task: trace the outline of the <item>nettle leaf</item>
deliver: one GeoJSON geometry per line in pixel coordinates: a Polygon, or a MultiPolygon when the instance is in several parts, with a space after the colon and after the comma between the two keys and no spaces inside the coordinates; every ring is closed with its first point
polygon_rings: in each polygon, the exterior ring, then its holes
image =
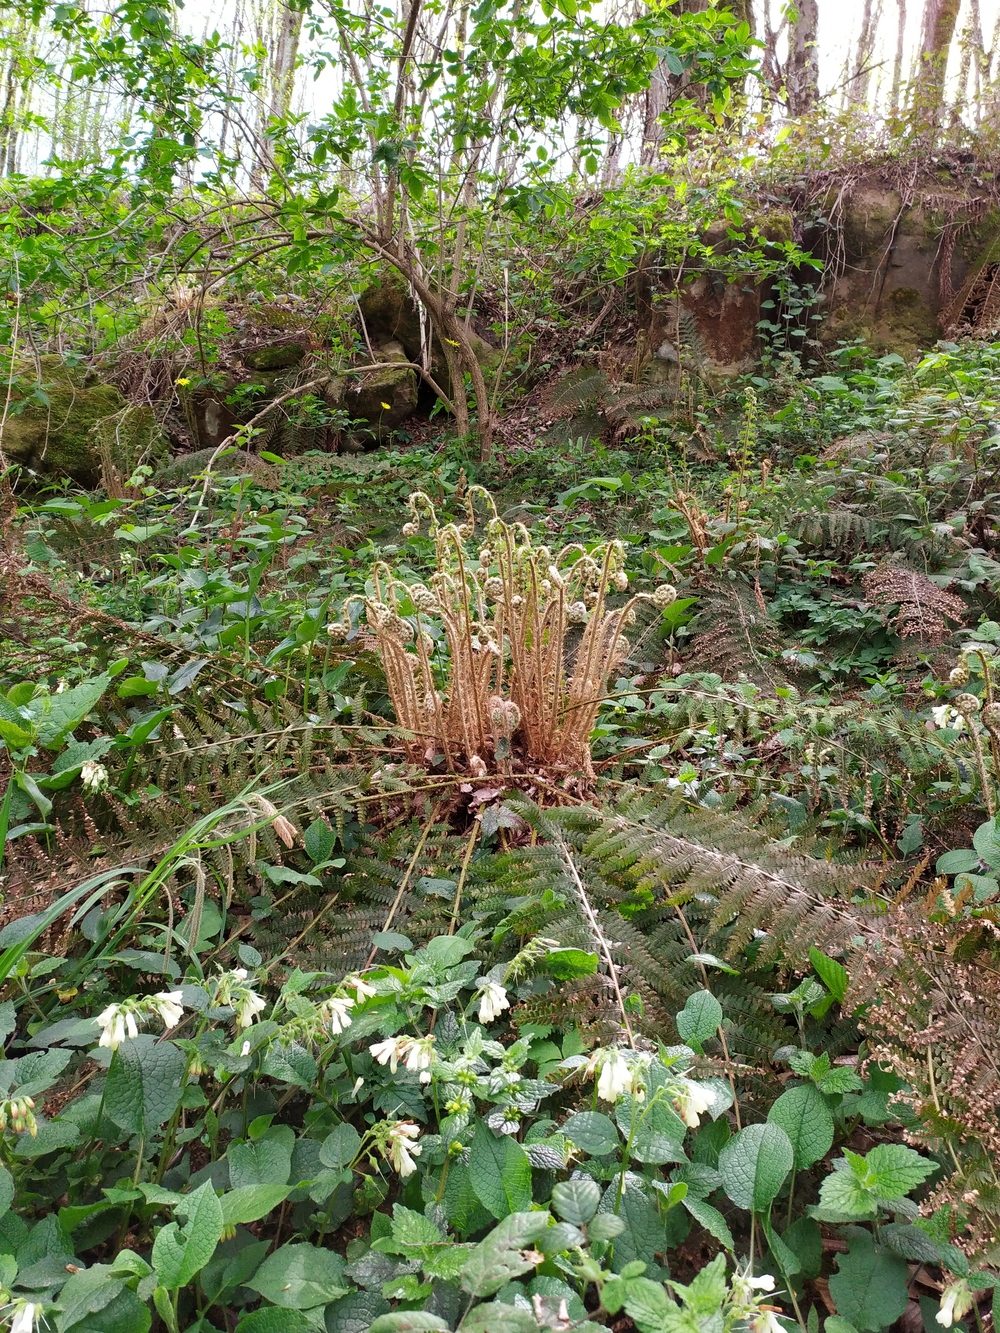
{"type": "Polygon", "coordinates": [[[332,1251],[306,1243],[291,1243],[283,1246],[269,1256],[254,1276],[244,1284],[275,1305],[288,1309],[307,1310],[327,1303],[350,1292],[350,1285],[344,1278],[344,1261],[332,1251]]]}
{"type": "Polygon", "coordinates": [[[601,1197],[600,1187],[596,1182],[588,1177],[578,1177],[569,1181],[557,1183],[552,1190],[552,1206],[558,1216],[575,1226],[583,1226],[590,1222],[597,1212],[601,1197]]]}
{"type": "Polygon", "coordinates": [[[838,1314],[864,1333],[876,1333],[894,1323],[904,1312],[908,1304],[908,1267],[906,1261],[897,1255],[876,1248],[870,1234],[859,1230],[852,1239],[849,1251],[838,1256],[838,1271],[829,1278],[829,1290],[836,1304],[838,1314]]]}
{"type": "Polygon", "coordinates": [[[723,1020],[723,1009],[716,997],[706,990],[701,990],[688,997],[683,1008],[676,1018],[677,1029],[682,1041],[699,1049],[703,1043],[715,1035],[723,1020]]]}
{"type": "Polygon", "coordinates": [[[936,1162],[903,1145],[895,1144],[880,1144],[871,1150],[864,1159],[868,1174],[866,1182],[882,1200],[891,1200],[901,1198],[917,1187],[938,1170],[936,1162]]]}
{"type": "Polygon", "coordinates": [[[847,971],[842,964],[813,946],[809,951],[809,960],[814,970],[829,992],[838,1003],[842,1002],[845,997],[849,980],[847,971]]]}
{"type": "Polygon", "coordinates": [[[532,1201],[532,1181],[530,1160],[521,1145],[508,1136],[497,1136],[481,1122],[477,1125],[471,1144],[468,1168],[472,1187],[483,1206],[497,1219],[527,1209],[532,1201]]]}
{"type": "Polygon", "coordinates": [[[818,1220],[834,1223],[855,1220],[866,1220],[874,1217],[877,1210],[877,1199],[852,1170],[835,1170],[822,1182],[818,1205],[810,1210],[812,1216],[818,1220]]]}
{"type": "Polygon", "coordinates": [[[186,1287],[211,1258],[222,1235],[224,1224],[222,1206],[211,1182],[207,1181],[190,1195],[185,1196],[176,1204],[175,1213],[185,1219],[183,1225],[173,1221],[158,1232],[154,1241],[151,1258],[159,1283],[168,1290],[177,1290],[186,1287]]]}
{"type": "Polygon", "coordinates": [[[763,1211],[773,1202],[794,1164],[794,1151],[788,1135],[781,1126],[771,1123],[750,1125],[738,1132],[721,1151],[719,1158],[719,1170],[726,1195],[738,1206],[751,1211],[763,1211]]]}
{"type": "Polygon", "coordinates": [[[105,1082],[104,1109],[109,1118],[122,1129],[133,1134],[149,1135],[172,1116],[180,1101],[188,1057],[172,1042],[154,1039],[150,1034],[141,1034],[124,1043],[114,1052],[105,1082]]]}
{"type": "Polygon", "coordinates": [[[823,1094],[813,1084],[803,1084],[787,1090],[778,1097],[768,1112],[768,1121],[784,1129],[792,1145],[794,1156],[794,1165],[797,1170],[806,1168],[821,1160],[831,1148],[835,1130],[833,1116],[823,1094]]]}

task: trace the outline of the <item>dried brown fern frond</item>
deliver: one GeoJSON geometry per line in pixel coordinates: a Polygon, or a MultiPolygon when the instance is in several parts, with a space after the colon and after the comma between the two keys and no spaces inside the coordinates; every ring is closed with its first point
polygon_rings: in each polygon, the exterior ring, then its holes
{"type": "Polygon", "coordinates": [[[983,922],[928,920],[912,902],[895,907],[883,923],[878,947],[869,939],[850,965],[853,997],[864,1004],[862,1026],[869,1040],[868,1060],[894,1072],[906,1086],[897,1099],[915,1113],[908,1137],[942,1155],[955,1169],[930,1202],[951,1205],[968,1220],[967,1243],[980,1262],[995,1263],[1000,1255],[1000,972],[994,965],[994,949],[984,949],[983,922]]]}
{"type": "Polygon", "coordinates": [[[781,641],[777,625],[769,613],[758,584],[732,578],[706,575],[697,587],[699,612],[695,625],[696,631],[685,654],[685,670],[716,673],[729,682],[743,677],[768,691],[788,686],[788,677],[780,663],[781,641]]]}
{"type": "Polygon", "coordinates": [[[961,598],[940,586],[925,574],[887,561],[867,573],[862,580],[862,589],[867,600],[874,605],[890,609],[889,620],[895,632],[902,638],[920,638],[931,644],[941,644],[950,637],[951,627],[948,622],[961,622],[966,616],[966,607],[961,598]]]}

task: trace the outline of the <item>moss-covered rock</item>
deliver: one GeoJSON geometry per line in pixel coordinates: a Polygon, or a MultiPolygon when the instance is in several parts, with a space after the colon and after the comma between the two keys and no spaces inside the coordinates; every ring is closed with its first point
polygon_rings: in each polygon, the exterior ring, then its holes
{"type": "Polygon", "coordinates": [[[383,369],[346,377],[341,404],[352,418],[365,424],[372,433],[381,436],[396,428],[414,414],[418,399],[418,378],[402,345],[393,341],[374,347],[374,364],[382,365],[383,369]]]}
{"type": "Polygon", "coordinates": [[[36,364],[22,364],[15,376],[10,408],[3,429],[0,445],[7,460],[44,477],[71,479],[85,486],[95,486],[100,479],[103,454],[122,475],[130,475],[138,461],[162,457],[166,452],[166,440],[150,408],[130,404],[113,385],[93,381],[83,369],[67,365],[61,358],[45,356],[36,364]]]}

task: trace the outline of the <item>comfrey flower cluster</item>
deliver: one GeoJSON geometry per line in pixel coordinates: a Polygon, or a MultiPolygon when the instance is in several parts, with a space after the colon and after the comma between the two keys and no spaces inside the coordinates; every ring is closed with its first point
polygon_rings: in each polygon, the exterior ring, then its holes
{"type": "Polygon", "coordinates": [[[184,1013],[182,991],[176,990],[168,992],[159,992],[151,996],[134,998],[107,1006],[95,1020],[100,1030],[99,1046],[115,1051],[126,1039],[135,1038],[144,1022],[154,1019],[161,1021],[164,1032],[169,1031],[179,1023],[184,1013]]]}

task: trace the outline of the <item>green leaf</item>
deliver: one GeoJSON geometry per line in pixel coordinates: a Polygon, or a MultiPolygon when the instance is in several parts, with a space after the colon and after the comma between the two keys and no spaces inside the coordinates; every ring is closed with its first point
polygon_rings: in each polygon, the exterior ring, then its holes
{"type": "Polygon", "coordinates": [[[840,963],[813,946],[809,951],[810,962],[817,975],[837,1002],[841,1003],[845,997],[849,980],[847,970],[840,963]]]}
{"type": "Polygon", "coordinates": [[[268,1257],[254,1276],[244,1284],[277,1306],[304,1311],[323,1305],[349,1292],[350,1286],[344,1279],[344,1263],[340,1256],[329,1250],[306,1243],[291,1243],[283,1246],[268,1257]]]}
{"type": "Polygon", "coordinates": [[[973,837],[973,845],[980,858],[988,864],[993,870],[1000,870],[1000,823],[996,818],[985,821],[977,828],[973,837]]]}
{"type": "Polygon", "coordinates": [[[694,993],[688,997],[683,1008],[676,1018],[678,1032],[684,1042],[698,1048],[716,1033],[723,1020],[723,1011],[720,1003],[709,991],[703,990],[694,993]]]}
{"type": "Polygon", "coordinates": [[[569,1181],[561,1182],[555,1185],[552,1191],[552,1206],[557,1215],[575,1226],[583,1226],[590,1222],[597,1212],[601,1196],[600,1186],[588,1177],[578,1177],[569,1181]]]}
{"type": "Polygon", "coordinates": [[[126,1041],[114,1052],[105,1082],[104,1109],[109,1118],[126,1132],[148,1136],[171,1117],[180,1101],[188,1059],[172,1042],[154,1039],[150,1034],[141,1034],[136,1038],[126,1041]]]}
{"type": "Polygon", "coordinates": [[[262,1185],[258,1184],[240,1187],[225,1194],[220,1198],[225,1228],[230,1228],[240,1224],[248,1224],[264,1217],[283,1202],[291,1192],[291,1185],[262,1185]]]}
{"type": "Polygon", "coordinates": [[[8,1212],[13,1201],[15,1191],[13,1177],[6,1167],[0,1166],[0,1217],[8,1212]]]}
{"type": "Polygon", "coordinates": [[[906,1146],[897,1144],[881,1144],[872,1149],[864,1158],[869,1174],[867,1182],[882,1200],[900,1199],[921,1184],[938,1170],[938,1164],[906,1146]]]}
{"type": "Polygon", "coordinates": [[[330,857],[336,843],[336,835],[326,819],[316,818],[305,830],[303,837],[305,850],[314,866],[326,862],[330,857]]]}
{"type": "Polygon", "coordinates": [[[811,1210],[811,1215],[818,1220],[835,1223],[857,1220],[868,1220],[876,1215],[877,1201],[873,1193],[852,1170],[836,1170],[826,1177],[821,1186],[818,1205],[811,1210]]]}
{"type": "Polygon", "coordinates": [[[468,1167],[472,1187],[483,1206],[498,1219],[528,1208],[532,1201],[530,1160],[521,1145],[507,1135],[496,1136],[483,1122],[478,1122],[472,1139],[468,1167]]]}
{"type": "Polygon", "coordinates": [[[110,685],[111,678],[106,674],[101,674],[60,693],[38,698],[31,703],[38,730],[38,741],[44,747],[51,750],[59,748],[67,734],[74,730],[94,708],[110,685]]]}
{"type": "Polygon", "coordinates": [[[937,860],[934,873],[944,875],[953,875],[958,873],[973,872],[979,869],[980,863],[980,856],[972,850],[967,848],[960,848],[943,853],[937,860]]]}
{"type": "Polygon", "coordinates": [[[604,1156],[617,1151],[620,1143],[619,1133],[613,1121],[601,1112],[579,1112],[569,1117],[561,1127],[560,1132],[582,1151],[591,1156],[604,1156]]]}
{"type": "Polygon", "coordinates": [[[492,1295],[508,1282],[535,1267],[538,1261],[529,1248],[549,1226],[550,1214],[546,1211],[513,1213],[502,1220],[498,1226],[473,1249],[462,1271],[461,1280],[462,1288],[473,1296],[483,1297],[492,1295]]]}
{"type": "Polygon", "coordinates": [[[494,1301],[474,1308],[462,1321],[458,1328],[458,1333],[505,1333],[538,1333],[539,1326],[533,1315],[527,1310],[494,1301]]]}
{"type": "Polygon", "coordinates": [[[251,1142],[238,1142],[230,1145],[226,1155],[229,1165],[230,1183],[233,1189],[259,1184],[283,1185],[289,1182],[295,1137],[294,1131],[289,1125],[270,1126],[261,1137],[251,1142]]]}
{"type": "Polygon", "coordinates": [[[836,1304],[838,1314],[864,1333],[874,1333],[894,1323],[904,1312],[908,1304],[908,1268],[906,1262],[897,1255],[877,1250],[869,1234],[859,1230],[853,1237],[848,1251],[838,1256],[838,1271],[828,1279],[830,1293],[836,1304]]]}
{"type": "Polygon", "coordinates": [[[334,1128],[321,1145],[319,1155],[320,1163],[331,1169],[338,1169],[348,1166],[354,1159],[361,1145],[361,1139],[356,1129],[350,1124],[345,1122],[334,1128]]]}
{"type": "Polygon", "coordinates": [[[449,1333],[449,1324],[436,1316],[418,1311],[406,1311],[382,1315],[371,1324],[369,1333],[449,1333]]]}
{"type": "Polygon", "coordinates": [[[211,1258],[223,1232],[223,1210],[212,1183],[206,1180],[200,1187],[177,1204],[175,1212],[186,1220],[182,1226],[173,1221],[157,1233],[153,1244],[151,1260],[160,1284],[168,1290],[178,1290],[186,1286],[211,1258]]]}
{"type": "Polygon", "coordinates": [[[781,1127],[786,1133],[793,1147],[795,1168],[800,1171],[821,1160],[831,1148],[834,1136],[834,1123],[833,1116],[823,1094],[812,1084],[803,1084],[791,1088],[780,1095],[772,1105],[768,1113],[768,1121],[781,1127]]]}
{"type": "Polygon", "coordinates": [[[680,1201],[697,1223],[701,1226],[730,1252],[734,1251],[735,1245],[732,1233],[724,1217],[720,1211],[703,1200],[688,1194],[680,1201]]]}
{"type": "Polygon", "coordinates": [[[236,1333],[316,1333],[316,1324],[298,1311],[269,1306],[242,1317],[236,1328],[236,1333]]]}
{"type": "Polygon", "coordinates": [[[720,1152],[718,1167],[726,1194],[737,1206],[756,1212],[765,1210],[773,1201],[793,1166],[794,1156],[792,1145],[784,1129],[773,1123],[751,1125],[738,1132],[720,1152]]]}

